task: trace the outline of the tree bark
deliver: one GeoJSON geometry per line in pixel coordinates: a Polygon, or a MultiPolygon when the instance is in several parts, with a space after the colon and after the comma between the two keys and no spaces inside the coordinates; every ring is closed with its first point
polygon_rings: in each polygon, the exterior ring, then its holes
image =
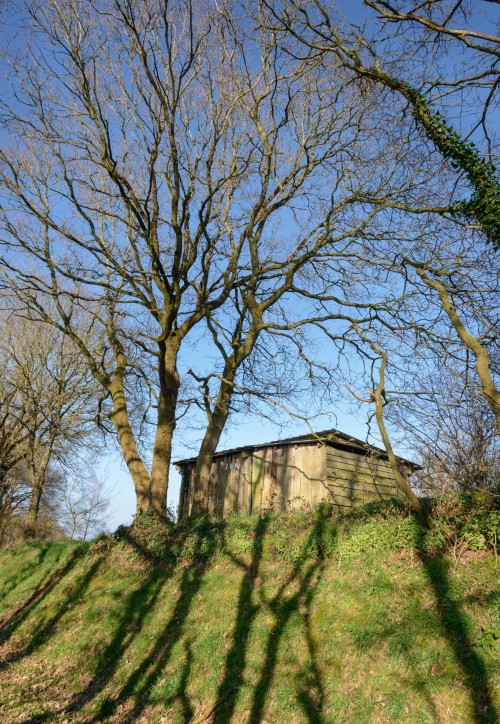
{"type": "Polygon", "coordinates": [[[385,370],[387,362],[387,353],[382,351],[381,355],[382,359],[380,373],[379,383],[376,391],[370,391],[370,395],[375,403],[376,418],[381,437],[387,454],[389,463],[395,479],[399,487],[406,496],[424,524],[429,529],[432,525],[432,520],[428,511],[412,490],[406,477],[401,470],[393,450],[383,417],[383,393],[385,381],[385,370]]]}
{"type": "Polygon", "coordinates": [[[116,430],[123,456],[134,485],[136,496],[136,512],[146,511],[151,508],[151,482],[149,473],[139,453],[134,434],[129,421],[126,399],[122,380],[118,378],[111,383],[109,390],[112,397],[113,409],[110,418],[116,430]]]}
{"type": "Polygon", "coordinates": [[[194,493],[192,515],[205,515],[211,512],[209,508],[209,490],[210,478],[213,456],[220,440],[221,435],[229,415],[230,407],[233,391],[233,386],[237,370],[236,366],[226,363],[223,379],[220,386],[217,400],[212,413],[199,451],[194,474],[194,493]]]}
{"type": "MultiPolygon", "coordinates": [[[[262,319],[262,308],[255,300],[254,291],[249,289],[247,293],[247,302],[250,306],[252,318],[252,324],[239,346],[234,345],[233,352],[226,360],[215,406],[209,416],[207,428],[200,448],[194,473],[194,491],[192,515],[205,515],[211,512],[209,508],[209,494],[210,476],[213,458],[223,430],[229,416],[231,402],[234,390],[234,384],[238,370],[245,359],[249,357],[264,326],[262,319]]],[[[233,339],[238,338],[236,334],[233,339]]]]}
{"type": "Polygon", "coordinates": [[[34,433],[29,436],[29,444],[27,454],[27,459],[31,480],[31,492],[30,503],[26,518],[25,534],[26,539],[35,538],[41,499],[46,479],[46,475],[56,434],[56,426],[50,431],[48,440],[43,453],[40,458],[37,454],[37,439],[34,433]]]}
{"type": "Polygon", "coordinates": [[[151,494],[152,508],[155,515],[160,518],[165,517],[169,475],[169,469],[171,460],[173,435],[176,424],[176,412],[180,380],[176,365],[178,346],[168,350],[165,342],[161,342],[159,357],[160,361],[159,370],[159,395],[158,404],[157,427],[154,444],[151,474],[151,494]]]}
{"type": "Polygon", "coordinates": [[[491,372],[490,364],[491,362],[490,355],[477,338],[470,334],[463,324],[447,293],[445,286],[440,282],[427,276],[422,268],[417,268],[417,273],[427,286],[437,291],[439,295],[444,312],[445,311],[458,335],[465,345],[474,355],[476,362],[476,368],[481,386],[482,393],[495,415],[499,432],[500,432],[500,393],[496,388],[491,372]]]}
{"type": "Polygon", "coordinates": [[[45,481],[43,477],[38,476],[32,483],[32,487],[29,507],[26,518],[26,522],[24,530],[24,537],[27,539],[32,539],[36,537],[36,531],[41,498],[45,481]]]}

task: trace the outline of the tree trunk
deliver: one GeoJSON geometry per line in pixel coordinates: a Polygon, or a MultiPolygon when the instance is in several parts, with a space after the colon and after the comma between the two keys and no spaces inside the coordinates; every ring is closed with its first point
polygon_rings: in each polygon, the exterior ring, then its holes
{"type": "Polygon", "coordinates": [[[124,459],[133,481],[136,495],[136,513],[151,509],[151,482],[149,473],[139,453],[133,431],[130,424],[122,380],[117,377],[109,387],[112,396],[113,408],[110,418],[117,432],[118,438],[124,459]]]}
{"type": "Polygon", "coordinates": [[[449,297],[445,286],[439,281],[429,278],[421,268],[417,268],[417,272],[426,285],[438,292],[442,306],[449,318],[456,332],[467,348],[474,354],[476,361],[476,368],[481,386],[482,393],[495,415],[498,429],[500,433],[500,392],[496,388],[491,372],[490,365],[491,361],[489,353],[479,340],[469,333],[463,324],[449,297]]]}
{"type": "Polygon", "coordinates": [[[40,503],[45,480],[45,476],[37,476],[32,482],[32,487],[29,507],[26,518],[26,522],[24,532],[24,537],[27,539],[32,539],[36,537],[36,532],[40,503]]]}
{"type": "Polygon", "coordinates": [[[406,496],[426,527],[430,528],[432,524],[432,520],[426,508],[412,490],[409,484],[406,476],[402,472],[392,448],[383,417],[383,401],[382,396],[384,387],[385,369],[387,362],[387,352],[381,353],[382,359],[378,389],[370,392],[372,398],[375,403],[376,419],[392,472],[399,487],[406,496]]]}
{"type": "Polygon", "coordinates": [[[236,366],[227,363],[216,402],[199,451],[194,474],[194,482],[193,515],[205,515],[211,512],[209,508],[209,492],[210,476],[213,458],[223,430],[228,418],[233,391],[233,385],[236,374],[236,366]]]}
{"type": "Polygon", "coordinates": [[[164,341],[160,345],[159,385],[160,389],[158,403],[157,428],[154,445],[151,475],[151,492],[152,508],[155,515],[160,518],[165,517],[169,475],[172,451],[172,441],[176,423],[176,412],[180,380],[176,365],[178,347],[167,348],[164,341]]]}
{"type": "Polygon", "coordinates": [[[8,526],[9,520],[13,510],[12,503],[12,498],[7,477],[9,469],[5,467],[0,467],[0,547],[2,547],[8,526]]]}
{"type": "Polygon", "coordinates": [[[210,476],[213,458],[223,430],[228,419],[237,371],[245,359],[250,355],[263,328],[263,324],[260,309],[254,300],[252,311],[253,322],[243,341],[226,360],[216,403],[210,416],[204,438],[202,442],[198,456],[194,474],[194,482],[193,515],[204,515],[209,513],[209,494],[210,476]]]}
{"type": "Polygon", "coordinates": [[[26,456],[31,479],[31,493],[30,504],[28,510],[24,535],[28,539],[35,538],[41,499],[46,479],[46,475],[51,455],[55,437],[55,427],[50,432],[42,455],[40,456],[37,447],[37,440],[35,434],[31,434],[29,440],[29,444],[26,456]]]}

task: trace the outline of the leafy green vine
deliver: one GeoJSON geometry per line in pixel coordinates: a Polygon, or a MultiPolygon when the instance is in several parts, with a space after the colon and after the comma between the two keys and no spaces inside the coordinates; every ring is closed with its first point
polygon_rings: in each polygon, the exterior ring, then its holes
{"type": "Polygon", "coordinates": [[[433,110],[422,94],[406,85],[404,94],[411,103],[415,119],[424,130],[427,136],[436,146],[445,158],[449,159],[454,167],[464,171],[474,191],[470,199],[456,203],[452,211],[457,215],[462,215],[472,222],[476,221],[489,241],[496,249],[500,249],[500,181],[496,167],[484,159],[473,142],[463,140],[438,111],[433,110]]]}

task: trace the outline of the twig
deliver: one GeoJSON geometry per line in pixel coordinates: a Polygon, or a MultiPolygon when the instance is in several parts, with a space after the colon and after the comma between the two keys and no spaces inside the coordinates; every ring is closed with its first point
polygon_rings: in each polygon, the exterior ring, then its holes
{"type": "Polygon", "coordinates": [[[237,689],[237,686],[232,686],[223,696],[219,698],[213,706],[206,715],[199,719],[192,724],[201,724],[209,719],[216,709],[227,700],[234,690],[237,689]]]}

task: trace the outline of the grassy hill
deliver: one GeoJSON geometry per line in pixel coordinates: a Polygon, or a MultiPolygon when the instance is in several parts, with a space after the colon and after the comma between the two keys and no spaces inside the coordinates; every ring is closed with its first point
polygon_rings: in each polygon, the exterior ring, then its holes
{"type": "Polygon", "coordinates": [[[489,510],[473,515],[464,503],[437,512],[438,525],[428,534],[401,504],[391,503],[335,519],[328,510],[261,517],[232,518],[226,524],[177,527],[167,535],[145,516],[133,531],[121,529],[116,536],[85,545],[66,542],[25,544],[0,554],[0,722],[269,722],[494,722],[500,701],[498,663],[500,622],[496,541],[499,513],[489,510]]]}

